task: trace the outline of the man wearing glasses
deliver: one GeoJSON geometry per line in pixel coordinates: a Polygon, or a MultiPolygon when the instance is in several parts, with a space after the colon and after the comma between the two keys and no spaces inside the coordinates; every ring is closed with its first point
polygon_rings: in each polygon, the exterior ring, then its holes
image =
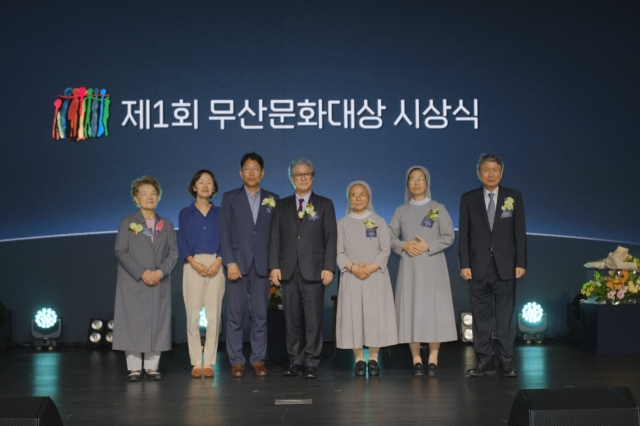
{"type": "Polygon", "coordinates": [[[331,200],[313,193],[312,189],[315,173],[312,162],[303,158],[292,162],[288,172],[290,180],[295,190],[295,194],[281,200],[274,209],[270,235],[269,255],[270,281],[276,285],[282,284],[283,306],[286,323],[286,333],[287,347],[291,364],[285,376],[291,377],[302,376],[311,379],[316,378],[322,347],[322,332],[324,297],[324,287],[332,281],[336,267],[337,245],[337,227],[334,206],[331,200]]]}
{"type": "Polygon", "coordinates": [[[277,203],[279,196],[260,187],[260,182],[264,175],[264,161],[260,155],[252,152],[244,155],[240,162],[240,176],[245,184],[239,188],[224,194],[221,204],[220,228],[222,257],[226,265],[228,278],[227,293],[227,323],[226,346],[234,377],[244,377],[245,358],[242,353],[244,316],[248,297],[251,316],[251,331],[250,340],[252,349],[250,363],[252,372],[258,376],[267,376],[267,371],[264,365],[267,343],[267,309],[269,294],[268,259],[269,236],[274,207],[277,203]]]}

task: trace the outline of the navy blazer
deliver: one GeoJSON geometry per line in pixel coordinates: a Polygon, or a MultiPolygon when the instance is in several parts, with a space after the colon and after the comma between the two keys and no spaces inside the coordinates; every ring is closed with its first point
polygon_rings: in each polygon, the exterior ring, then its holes
{"type": "Polygon", "coordinates": [[[269,254],[269,269],[280,269],[282,280],[286,281],[290,279],[296,265],[299,265],[300,271],[304,279],[311,282],[321,281],[322,270],[335,271],[337,254],[337,225],[333,203],[330,199],[317,195],[312,192],[309,199],[318,215],[318,219],[310,221],[307,213],[299,224],[295,194],[281,200],[274,212],[274,217],[271,224],[271,234],[269,254]]]}
{"type": "Polygon", "coordinates": [[[492,248],[497,269],[501,279],[506,280],[515,279],[515,267],[527,268],[525,213],[521,193],[512,189],[500,186],[498,194],[493,230],[490,229],[484,196],[483,188],[470,191],[462,195],[460,210],[459,237],[459,256],[460,268],[471,268],[474,281],[484,279],[491,261],[491,252],[492,248]],[[503,215],[502,207],[506,197],[512,197],[514,201],[514,208],[511,215],[503,215]]]}
{"type": "Polygon", "coordinates": [[[263,199],[273,196],[277,203],[279,199],[278,195],[264,189],[260,188],[260,207],[255,225],[244,185],[238,189],[224,193],[220,207],[220,232],[222,259],[225,265],[236,263],[242,275],[248,274],[250,266],[254,261],[257,274],[264,277],[268,276],[268,256],[270,227],[274,209],[266,205],[262,205],[263,199]]]}

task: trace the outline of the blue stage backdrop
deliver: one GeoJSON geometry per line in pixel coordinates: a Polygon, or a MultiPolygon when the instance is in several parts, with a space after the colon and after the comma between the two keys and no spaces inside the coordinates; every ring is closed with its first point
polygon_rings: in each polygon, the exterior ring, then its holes
{"type": "MultiPolygon", "coordinates": [[[[4,259],[0,299],[14,311],[14,341],[28,341],[30,319],[41,306],[52,306],[64,317],[63,342],[85,341],[88,318],[112,316],[116,269],[113,234],[41,239],[48,236],[114,232],[122,216],[135,210],[129,194],[131,180],[147,173],[157,178],[165,189],[158,211],[177,223],[178,210],[192,202],[186,187],[196,169],[213,169],[222,192],[240,187],[239,158],[248,151],[257,151],[267,160],[264,187],[283,196],[293,193],[286,175],[287,167],[296,157],[307,157],[317,165],[316,192],[334,199],[339,219],[346,211],[346,184],[360,178],[372,184],[375,209],[388,221],[403,199],[406,169],[420,163],[431,171],[433,197],[447,207],[457,228],[460,194],[479,186],[474,167],[480,152],[498,153],[506,162],[503,185],[521,190],[526,206],[528,231],[530,236],[528,274],[518,282],[517,306],[535,299],[549,312],[549,336],[566,333],[566,306],[589,276],[581,267],[584,262],[606,256],[620,242],[637,254],[640,242],[638,185],[637,122],[640,111],[640,3],[636,1],[437,1],[421,0],[101,1],[6,1],[0,4],[0,91],[5,98],[0,107],[0,258],[4,259]],[[607,241],[582,241],[567,236],[607,241]]],[[[181,293],[182,264],[177,266],[172,277],[173,341],[185,342],[185,316],[181,293]]],[[[446,252],[456,312],[469,309],[466,283],[458,277],[457,242],[446,252]]],[[[332,339],[331,294],[337,294],[337,276],[326,292],[324,337],[332,339]]],[[[394,254],[389,264],[394,283],[399,259],[394,254]]]]}
{"type": "Polygon", "coordinates": [[[526,204],[528,232],[640,243],[638,184],[637,127],[640,93],[639,2],[477,1],[289,1],[125,2],[45,1],[5,2],[0,7],[0,84],[5,101],[1,105],[0,240],[116,230],[120,217],[134,210],[129,194],[130,180],[144,174],[154,175],[165,190],[158,211],[176,222],[179,210],[191,201],[186,187],[193,173],[202,167],[213,170],[223,192],[240,186],[239,159],[245,152],[256,151],[266,159],[264,186],[282,196],[292,193],[285,169],[296,156],[310,158],[317,167],[316,192],[334,199],[339,218],[346,208],[345,187],[351,180],[362,179],[372,184],[375,208],[388,220],[403,200],[405,170],[414,163],[431,170],[433,197],[447,206],[457,228],[460,194],[480,185],[473,170],[480,152],[500,153],[506,163],[503,185],[521,190],[526,204]]]}

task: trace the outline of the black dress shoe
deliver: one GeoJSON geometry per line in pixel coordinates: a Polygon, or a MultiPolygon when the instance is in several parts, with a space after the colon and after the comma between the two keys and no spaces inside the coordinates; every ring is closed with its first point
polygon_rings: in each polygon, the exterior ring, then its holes
{"type": "Polygon", "coordinates": [[[366,368],[367,366],[365,362],[363,361],[358,361],[356,364],[356,366],[354,372],[356,376],[365,376],[366,374],[366,368]]]}
{"type": "Polygon", "coordinates": [[[295,364],[291,364],[289,368],[284,374],[285,377],[297,377],[302,375],[303,371],[302,366],[297,365],[295,364]]]}
{"type": "Polygon", "coordinates": [[[380,372],[380,369],[378,364],[377,361],[373,360],[369,360],[368,365],[368,373],[370,377],[373,376],[378,376],[380,372]]]}
{"type": "Polygon", "coordinates": [[[413,376],[424,376],[424,367],[422,363],[418,363],[414,365],[413,370],[412,372],[413,376]]]}
{"type": "Polygon", "coordinates": [[[478,376],[491,375],[496,374],[496,370],[493,358],[489,360],[485,361],[480,361],[472,368],[467,370],[467,375],[474,376],[478,376]]]}
{"type": "Polygon", "coordinates": [[[502,376],[507,377],[516,377],[518,376],[517,372],[512,366],[510,362],[499,363],[499,371],[502,376]]]}
{"type": "Polygon", "coordinates": [[[316,379],[318,375],[317,368],[313,367],[306,367],[304,371],[304,378],[307,379],[316,379]]]}
{"type": "Polygon", "coordinates": [[[439,369],[437,365],[433,363],[429,363],[427,367],[427,372],[428,376],[437,376],[439,372],[439,369]]]}

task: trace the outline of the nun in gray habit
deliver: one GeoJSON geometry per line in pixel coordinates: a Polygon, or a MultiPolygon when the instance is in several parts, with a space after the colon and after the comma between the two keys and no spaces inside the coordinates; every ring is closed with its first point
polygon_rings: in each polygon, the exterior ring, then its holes
{"type": "Polygon", "coordinates": [[[353,181],[347,188],[348,207],[346,216],[337,223],[337,263],[341,270],[336,326],[337,348],[353,349],[356,357],[355,375],[364,376],[366,367],[371,377],[379,374],[379,367],[377,357],[380,347],[398,344],[396,319],[391,282],[387,267],[387,263],[390,253],[390,239],[389,230],[384,219],[376,214],[371,203],[372,194],[369,185],[363,181],[353,181]],[[363,346],[369,347],[369,355],[368,366],[364,361],[363,346]]]}
{"type": "Polygon", "coordinates": [[[445,206],[431,199],[431,189],[430,175],[427,169],[421,166],[415,166],[408,169],[405,181],[405,203],[396,209],[389,225],[392,250],[401,257],[396,287],[395,303],[397,315],[399,343],[409,343],[413,358],[415,376],[420,376],[425,374],[420,353],[420,342],[429,342],[429,363],[427,369],[428,376],[438,375],[438,354],[440,342],[455,341],[457,336],[450,283],[446,261],[443,251],[454,243],[454,227],[445,206]]]}

